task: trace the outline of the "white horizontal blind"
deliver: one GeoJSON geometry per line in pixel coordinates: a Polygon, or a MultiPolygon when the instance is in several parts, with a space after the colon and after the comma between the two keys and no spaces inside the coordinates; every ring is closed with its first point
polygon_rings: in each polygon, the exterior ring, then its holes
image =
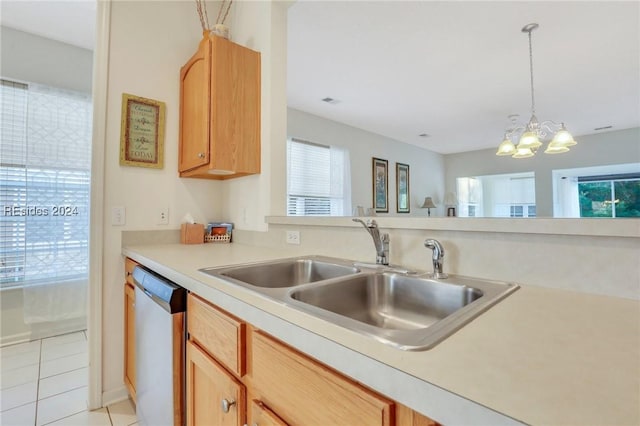
{"type": "Polygon", "coordinates": [[[35,85],[20,85],[2,80],[2,102],[0,154],[0,208],[0,285],[5,286],[55,282],[88,277],[88,229],[90,174],[91,119],[91,100],[89,96],[35,85]]]}
{"type": "Polygon", "coordinates": [[[8,215],[6,208],[26,205],[26,170],[25,166],[26,150],[27,101],[26,91],[28,87],[24,84],[0,80],[0,206],[1,210],[0,215],[0,286],[4,286],[17,283],[20,276],[24,274],[26,238],[26,217],[20,216],[8,215]]]}
{"type": "Polygon", "coordinates": [[[330,215],[331,209],[330,191],[331,187],[330,166],[330,147],[299,141],[289,140],[287,144],[287,165],[288,169],[287,178],[288,189],[287,200],[287,215],[314,216],[330,215]]]}
{"type": "Polygon", "coordinates": [[[297,139],[290,139],[287,143],[287,214],[301,216],[318,216],[343,215],[345,204],[350,203],[350,183],[346,181],[348,172],[348,152],[343,149],[325,146],[297,139]]]}

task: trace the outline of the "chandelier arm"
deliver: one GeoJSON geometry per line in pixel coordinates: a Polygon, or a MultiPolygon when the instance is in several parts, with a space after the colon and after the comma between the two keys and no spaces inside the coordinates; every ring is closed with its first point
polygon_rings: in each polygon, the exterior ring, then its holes
{"type": "Polygon", "coordinates": [[[524,125],[518,125],[518,126],[510,128],[506,131],[506,135],[509,139],[510,138],[517,133],[522,132],[526,129],[526,126],[524,125]]]}

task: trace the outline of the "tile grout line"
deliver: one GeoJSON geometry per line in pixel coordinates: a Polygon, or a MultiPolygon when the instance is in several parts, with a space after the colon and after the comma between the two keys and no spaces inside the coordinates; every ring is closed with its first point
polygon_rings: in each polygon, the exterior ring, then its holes
{"type": "Polygon", "coordinates": [[[104,407],[106,408],[107,413],[111,426],[113,426],[113,420],[112,420],[110,411],[108,406],[104,407]]]}
{"type": "Polygon", "coordinates": [[[37,378],[36,393],[36,402],[35,407],[34,426],[37,426],[38,413],[40,384],[41,365],[42,361],[42,340],[41,338],[39,343],[40,349],[39,355],[38,372],[37,378]]]}
{"type": "Polygon", "coordinates": [[[55,377],[72,372],[83,369],[88,368],[88,366],[83,366],[85,367],[74,368],[74,369],[58,373],[44,377],[38,379],[40,380],[44,380],[55,377]]]}
{"type": "Polygon", "coordinates": [[[43,398],[38,398],[38,402],[46,400],[50,398],[64,394],[84,387],[88,387],[87,384],[85,384],[69,389],[53,394],[43,398]]]}
{"type": "MultiPolygon", "coordinates": [[[[82,410],[77,412],[76,412],[63,417],[58,419],[53,420],[47,423],[42,424],[41,426],[45,426],[59,421],[70,417],[81,413],[88,410],[82,410]]],[[[37,424],[35,425],[37,426],[37,424]]]]}

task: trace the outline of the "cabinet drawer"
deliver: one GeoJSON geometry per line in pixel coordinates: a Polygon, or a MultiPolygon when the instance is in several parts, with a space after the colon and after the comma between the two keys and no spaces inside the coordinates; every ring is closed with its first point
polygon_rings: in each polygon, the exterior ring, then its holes
{"type": "Polygon", "coordinates": [[[190,338],[195,341],[232,372],[241,377],[245,374],[245,341],[246,325],[238,319],[192,294],[189,293],[187,307],[187,326],[190,338]]]}
{"type": "Polygon", "coordinates": [[[132,273],[134,268],[134,267],[139,264],[133,260],[129,258],[125,258],[125,274],[126,282],[131,283],[129,284],[134,285],[132,273]]]}
{"type": "Polygon", "coordinates": [[[252,334],[252,379],[260,399],[284,421],[290,424],[298,424],[323,426],[331,424],[340,425],[392,425],[394,416],[394,403],[355,383],[340,374],[257,331],[252,334]]]}

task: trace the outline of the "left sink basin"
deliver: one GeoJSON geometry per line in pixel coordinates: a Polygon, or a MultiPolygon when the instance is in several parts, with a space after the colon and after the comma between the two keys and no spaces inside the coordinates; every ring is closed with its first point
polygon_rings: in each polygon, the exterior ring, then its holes
{"type": "Polygon", "coordinates": [[[233,281],[242,285],[247,284],[257,287],[266,288],[284,288],[351,275],[359,273],[359,269],[348,263],[341,263],[334,259],[315,256],[302,257],[286,259],[220,268],[206,268],[199,270],[210,275],[233,281]]]}

